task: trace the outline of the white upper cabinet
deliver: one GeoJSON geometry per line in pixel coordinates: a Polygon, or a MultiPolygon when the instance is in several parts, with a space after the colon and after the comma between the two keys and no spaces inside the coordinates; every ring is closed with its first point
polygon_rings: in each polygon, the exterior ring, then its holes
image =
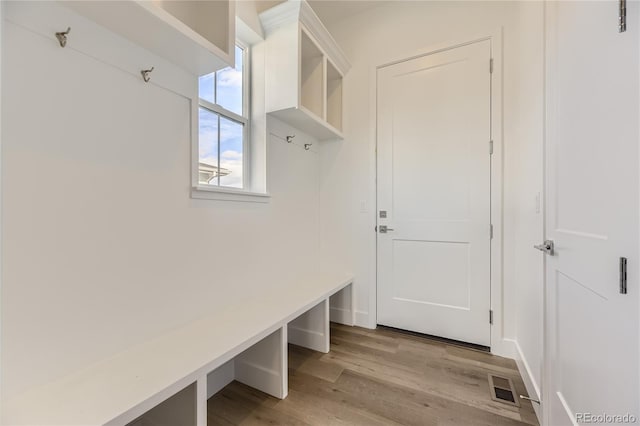
{"type": "Polygon", "coordinates": [[[235,0],[209,0],[205,1],[177,0],[125,0],[123,1],[65,1],[61,3],[112,31],[174,63],[195,75],[204,75],[235,64],[235,0]]]}
{"type": "Polygon", "coordinates": [[[282,120],[320,140],[342,138],[343,122],[343,77],[350,67],[344,54],[306,1],[302,0],[288,0],[264,12],[260,16],[266,34],[265,77],[266,81],[265,94],[266,111],[282,120]]]}

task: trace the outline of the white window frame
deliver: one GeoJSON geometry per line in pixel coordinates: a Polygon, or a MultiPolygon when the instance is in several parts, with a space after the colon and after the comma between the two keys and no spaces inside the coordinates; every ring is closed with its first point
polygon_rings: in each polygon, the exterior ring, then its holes
{"type": "MultiPolygon", "coordinates": [[[[243,50],[243,110],[241,115],[199,97],[199,90],[194,114],[196,121],[192,165],[193,169],[192,178],[192,198],[239,201],[267,202],[268,194],[254,192],[250,190],[252,178],[251,173],[251,118],[251,46],[237,39],[233,49],[237,46],[243,50]],[[199,119],[198,121],[200,107],[219,115],[219,116],[243,125],[243,187],[239,188],[217,185],[199,183],[199,119]]],[[[218,145],[220,142],[220,126],[218,126],[218,145]]],[[[214,91],[217,90],[217,83],[214,83],[214,91]]]]}

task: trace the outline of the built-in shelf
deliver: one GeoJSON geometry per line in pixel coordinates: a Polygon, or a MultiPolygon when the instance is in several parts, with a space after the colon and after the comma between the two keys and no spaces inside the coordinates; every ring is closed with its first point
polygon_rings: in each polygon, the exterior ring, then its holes
{"type": "Polygon", "coordinates": [[[235,64],[235,0],[184,1],[168,0],[126,0],[124,1],[62,1],[64,5],[110,30],[151,51],[196,75],[204,75],[235,64]]]}
{"type": "MultiPolygon", "coordinates": [[[[2,424],[13,425],[125,425],[134,426],[155,425],[164,426],[206,424],[208,398],[234,379],[278,398],[286,397],[287,387],[286,341],[318,351],[316,344],[324,342],[325,353],[329,348],[329,320],[352,325],[354,320],[353,276],[327,272],[328,268],[322,267],[322,274],[284,279],[277,277],[250,297],[211,312],[206,316],[144,342],[140,342],[114,355],[48,383],[32,387],[3,402],[2,424]],[[328,300],[333,296],[347,302],[344,308],[331,309],[328,300]],[[298,330],[288,334],[289,323],[298,330]]],[[[245,285],[240,281],[233,285],[245,285]]]]}
{"type": "Polygon", "coordinates": [[[300,63],[300,104],[318,117],[323,117],[324,105],[323,85],[324,75],[324,56],[321,50],[315,44],[305,30],[301,30],[300,63]]]}
{"type": "Polygon", "coordinates": [[[343,77],[350,66],[344,54],[305,0],[288,0],[264,12],[260,16],[266,34],[265,45],[265,74],[266,78],[265,93],[266,112],[282,120],[320,140],[343,138],[343,77]]]}
{"type": "Polygon", "coordinates": [[[342,102],[343,102],[342,88],[343,84],[343,77],[330,60],[327,60],[327,77],[326,100],[326,118],[328,123],[336,129],[342,130],[343,108],[342,102]]]}

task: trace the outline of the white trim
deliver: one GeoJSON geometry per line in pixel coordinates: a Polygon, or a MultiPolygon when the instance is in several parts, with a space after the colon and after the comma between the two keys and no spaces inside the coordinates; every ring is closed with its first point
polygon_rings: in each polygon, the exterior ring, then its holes
{"type": "Polygon", "coordinates": [[[243,185],[244,189],[252,189],[253,176],[253,171],[251,168],[252,161],[251,140],[252,134],[251,130],[252,92],[251,80],[252,66],[251,62],[252,56],[252,49],[250,44],[241,39],[237,39],[236,42],[243,50],[243,115],[247,120],[243,128],[243,185]]]}
{"type": "Polygon", "coordinates": [[[260,19],[267,37],[272,33],[285,25],[298,21],[306,27],[307,31],[315,40],[319,48],[328,56],[332,58],[337,70],[344,76],[349,70],[351,66],[346,56],[329,32],[308,3],[304,0],[288,0],[269,9],[260,14],[260,19]]]}
{"type": "MultiPolygon", "coordinates": [[[[494,144],[491,171],[491,222],[494,228],[493,238],[491,242],[491,260],[490,305],[493,312],[493,324],[491,328],[491,353],[514,358],[515,354],[513,345],[504,334],[504,326],[503,233],[503,107],[502,103],[503,93],[503,27],[501,26],[480,34],[474,34],[444,43],[436,44],[407,55],[403,55],[382,53],[370,66],[370,106],[369,117],[371,141],[370,145],[371,165],[373,171],[369,186],[376,206],[371,216],[369,225],[373,231],[377,221],[377,126],[377,70],[382,67],[445,50],[485,40],[491,40],[491,55],[494,61],[491,92],[491,133],[494,144]]],[[[373,279],[369,286],[369,314],[356,324],[366,324],[370,328],[375,328],[377,321],[377,234],[370,232],[373,238],[370,275],[373,279]]]]}
{"type": "Polygon", "coordinates": [[[355,321],[354,325],[357,326],[370,329],[375,329],[377,325],[375,323],[375,319],[372,324],[371,318],[376,318],[369,314],[369,312],[362,311],[356,310],[355,313],[355,321]]]}
{"type": "Polygon", "coordinates": [[[265,193],[253,192],[240,189],[236,189],[225,187],[201,185],[195,185],[191,191],[191,198],[196,199],[200,199],[226,201],[253,202],[260,203],[268,203],[271,197],[269,193],[265,193]]]}
{"type": "Polygon", "coordinates": [[[207,410],[207,403],[208,399],[207,397],[208,381],[205,375],[198,377],[195,384],[196,388],[196,426],[207,426],[207,419],[208,415],[207,410]]]}
{"type": "MultiPolygon", "coordinates": [[[[631,25],[636,25],[640,28],[640,13],[636,13],[637,21],[636,23],[631,22],[631,25]]],[[[636,379],[640,384],[640,372],[639,370],[639,375],[636,379]]],[[[640,120],[638,120],[638,124],[640,128],[640,120]]],[[[638,337],[638,341],[640,341],[640,335],[638,337]]],[[[640,327],[638,327],[639,333],[640,334],[640,327]]],[[[640,89],[640,88],[640,84],[638,84],[638,88],[640,89]]],[[[639,91],[638,95],[640,96],[640,91],[639,89],[639,91]]],[[[640,73],[639,75],[639,81],[640,79],[640,73]]],[[[640,318],[638,318],[638,319],[640,323],[640,318]]],[[[640,294],[638,296],[640,299],[640,294]]],[[[639,45],[639,49],[640,51],[640,47],[639,45]]],[[[639,51],[639,55],[640,57],[640,53],[639,51]]],[[[639,240],[637,241],[640,241],[640,237],[639,240]]],[[[640,162],[640,157],[639,160],[640,162]]]]}
{"type": "Polygon", "coordinates": [[[366,324],[367,328],[375,329],[377,325],[377,234],[377,213],[379,209],[377,191],[377,175],[378,171],[377,154],[377,72],[379,67],[388,60],[378,60],[369,68],[369,79],[370,83],[369,94],[369,133],[371,136],[369,156],[370,182],[370,194],[373,201],[374,208],[372,214],[368,216],[370,221],[366,226],[374,231],[369,234],[370,242],[368,246],[370,250],[371,268],[370,272],[371,282],[369,286],[368,296],[368,312],[359,315],[367,322],[358,322],[359,317],[356,318],[356,324],[366,324]]]}
{"type": "Polygon", "coordinates": [[[503,172],[504,167],[503,124],[504,119],[502,102],[503,98],[503,28],[499,27],[490,35],[493,64],[491,95],[491,138],[493,142],[493,154],[491,158],[492,165],[491,170],[491,222],[493,226],[493,237],[491,241],[491,284],[490,288],[491,306],[493,313],[493,324],[491,328],[491,349],[493,353],[501,353],[506,337],[504,331],[504,292],[503,259],[503,217],[504,213],[503,196],[504,189],[503,172]]]}
{"type": "MultiPolygon", "coordinates": [[[[541,395],[539,386],[532,372],[529,364],[517,340],[513,340],[516,352],[515,360],[520,374],[522,378],[529,396],[531,398],[541,401],[540,395],[541,395]]],[[[542,416],[540,404],[533,402],[532,403],[533,408],[539,423],[542,424],[542,416]]]]}
{"type": "MultiPolygon", "coordinates": [[[[549,141],[553,139],[555,108],[555,93],[553,89],[554,85],[555,65],[557,61],[553,60],[557,54],[556,45],[556,4],[545,1],[543,5],[543,44],[543,65],[544,69],[543,80],[543,104],[544,108],[543,125],[543,181],[542,185],[543,201],[542,217],[543,221],[543,235],[546,240],[547,233],[547,209],[549,204],[547,199],[549,195],[547,187],[548,174],[547,170],[549,166],[547,159],[549,141]]],[[[553,342],[549,341],[550,337],[547,332],[551,312],[547,302],[549,297],[547,274],[547,261],[546,256],[543,262],[543,315],[542,344],[543,348],[541,380],[541,398],[542,424],[549,424],[550,418],[550,410],[546,407],[551,407],[552,397],[549,385],[553,380],[550,363],[552,355],[551,350],[553,342]]]]}
{"type": "Polygon", "coordinates": [[[352,326],[354,325],[353,320],[353,314],[354,314],[353,310],[348,309],[340,307],[330,307],[330,318],[331,322],[352,326]]]}
{"type": "MultiPolygon", "coordinates": [[[[561,392],[556,392],[556,395],[561,404],[562,407],[565,412],[566,417],[570,419],[572,423],[572,426],[580,426],[577,421],[575,415],[573,411],[570,407],[568,403],[561,392]]],[[[544,423],[547,424],[549,423],[544,423]]]]}
{"type": "MultiPolygon", "coordinates": [[[[2,143],[1,139],[2,131],[2,107],[1,109],[2,102],[0,102],[0,318],[4,317],[2,307],[4,301],[1,295],[3,294],[2,289],[2,273],[3,269],[2,260],[2,225],[3,221],[2,216],[2,156],[2,143]]],[[[4,31],[4,6],[5,2],[0,2],[0,99],[2,99],[1,79],[2,71],[2,48],[4,41],[2,35],[4,31]]],[[[3,350],[2,343],[3,339],[1,330],[3,329],[1,319],[0,322],[0,366],[4,365],[3,364],[2,359],[3,350]]],[[[0,414],[2,411],[2,401],[4,400],[2,390],[0,385],[0,414]]],[[[2,368],[0,367],[0,380],[3,377],[2,368]]]]}
{"type": "Polygon", "coordinates": [[[217,104],[212,103],[204,99],[200,98],[199,101],[199,106],[200,106],[223,117],[244,125],[248,124],[249,120],[247,117],[242,116],[223,107],[217,104]]]}
{"type": "Polygon", "coordinates": [[[242,57],[243,63],[243,108],[242,115],[247,121],[249,124],[251,113],[251,88],[250,84],[251,78],[251,45],[242,39],[237,37],[235,44],[242,49],[243,53],[242,57]]]}
{"type": "Polygon", "coordinates": [[[298,20],[300,9],[300,1],[286,1],[277,5],[262,12],[259,16],[266,38],[283,26],[287,24],[298,20]]]}
{"type": "Polygon", "coordinates": [[[496,343],[492,342],[491,353],[494,355],[500,356],[505,358],[516,359],[517,353],[516,343],[514,339],[504,338],[496,343]]]}

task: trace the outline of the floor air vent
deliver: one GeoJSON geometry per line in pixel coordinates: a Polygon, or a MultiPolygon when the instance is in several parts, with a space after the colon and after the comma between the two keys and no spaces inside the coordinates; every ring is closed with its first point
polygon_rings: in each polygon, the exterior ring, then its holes
{"type": "Polygon", "coordinates": [[[495,401],[515,406],[520,406],[515,391],[512,380],[510,379],[489,374],[489,383],[491,398],[495,401]]]}

